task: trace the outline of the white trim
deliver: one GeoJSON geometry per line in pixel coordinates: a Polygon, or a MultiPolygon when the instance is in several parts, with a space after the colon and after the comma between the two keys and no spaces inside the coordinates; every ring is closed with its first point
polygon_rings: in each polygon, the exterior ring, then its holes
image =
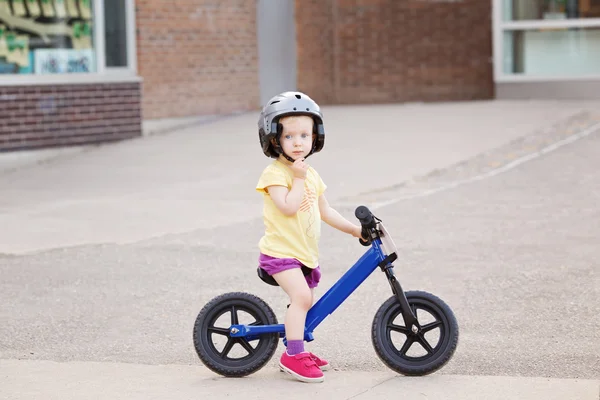
{"type": "Polygon", "coordinates": [[[503,76],[503,64],[504,56],[502,30],[501,26],[502,16],[502,7],[501,0],[492,0],[492,46],[493,68],[493,75],[496,82],[503,76]]]}
{"type": "Polygon", "coordinates": [[[134,73],[137,73],[137,53],[136,30],[136,20],[135,7],[134,0],[126,0],[126,18],[127,40],[128,64],[128,69],[134,73]]]}
{"type": "Polygon", "coordinates": [[[116,75],[130,75],[132,76],[136,74],[128,67],[107,67],[105,70],[105,75],[111,75],[109,76],[116,75]]]}
{"type": "Polygon", "coordinates": [[[99,74],[103,74],[105,69],[105,41],[104,34],[105,36],[104,6],[104,0],[97,0],[93,2],[94,6],[93,24],[94,30],[94,47],[96,60],[97,72],[99,74]]]}
{"type": "Polygon", "coordinates": [[[600,27],[600,18],[591,18],[587,19],[576,19],[554,20],[532,20],[510,21],[500,21],[500,29],[505,30],[521,30],[544,29],[571,28],[581,28],[600,27]]]}
{"type": "Polygon", "coordinates": [[[566,75],[562,76],[554,75],[549,76],[539,75],[511,74],[505,74],[496,78],[496,83],[504,83],[527,82],[545,82],[568,81],[600,81],[600,74],[586,75],[572,75],[570,76],[566,75]]]}
{"type": "Polygon", "coordinates": [[[0,87],[7,86],[23,86],[46,85],[87,84],[109,83],[128,82],[141,82],[143,78],[130,74],[65,74],[43,75],[23,75],[14,75],[9,79],[0,78],[0,87]]]}

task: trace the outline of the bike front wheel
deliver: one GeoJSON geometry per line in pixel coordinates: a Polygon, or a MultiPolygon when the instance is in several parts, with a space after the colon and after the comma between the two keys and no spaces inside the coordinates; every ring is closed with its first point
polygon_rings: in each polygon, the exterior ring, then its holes
{"type": "Polygon", "coordinates": [[[452,357],[458,344],[459,332],[457,321],[450,307],[437,297],[429,293],[420,291],[409,291],[405,294],[413,313],[417,318],[417,333],[405,325],[400,304],[395,296],[384,302],[375,315],[372,326],[372,341],[376,352],[380,359],[391,369],[403,375],[420,376],[432,373],[445,365],[452,357]]]}

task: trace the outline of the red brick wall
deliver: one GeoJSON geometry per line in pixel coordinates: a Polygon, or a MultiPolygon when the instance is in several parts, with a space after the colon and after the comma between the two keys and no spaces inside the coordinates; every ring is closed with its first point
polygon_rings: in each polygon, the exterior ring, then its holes
{"type": "Polygon", "coordinates": [[[138,83],[108,83],[102,84],[15,86],[0,86],[0,152],[5,151],[97,143],[125,139],[141,135],[140,88],[138,83]]]}
{"type": "Polygon", "coordinates": [[[297,82],[299,90],[305,92],[315,100],[324,104],[338,102],[335,95],[334,46],[334,37],[335,25],[333,21],[333,11],[332,0],[296,0],[295,5],[297,52],[297,82]]]}
{"type": "Polygon", "coordinates": [[[143,79],[143,119],[226,113],[254,109],[259,106],[258,55],[256,35],[256,0],[198,0],[185,2],[169,0],[136,0],[138,70],[143,79]]]}
{"type": "Polygon", "coordinates": [[[296,1],[298,61],[298,86],[319,101],[330,103],[354,103],[488,99],[494,96],[492,61],[491,1],[487,0],[322,0],[296,1]]]}

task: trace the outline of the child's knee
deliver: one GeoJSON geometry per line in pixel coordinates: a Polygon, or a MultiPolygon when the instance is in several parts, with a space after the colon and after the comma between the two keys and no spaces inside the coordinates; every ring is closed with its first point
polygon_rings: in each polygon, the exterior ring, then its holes
{"type": "Polygon", "coordinates": [[[291,299],[292,304],[294,304],[299,307],[300,307],[304,310],[308,310],[312,306],[312,302],[313,298],[310,289],[306,288],[306,290],[301,290],[297,291],[291,299]]]}

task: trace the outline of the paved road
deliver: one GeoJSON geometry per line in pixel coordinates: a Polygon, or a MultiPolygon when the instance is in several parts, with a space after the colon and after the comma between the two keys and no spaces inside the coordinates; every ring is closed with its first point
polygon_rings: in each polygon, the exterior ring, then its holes
{"type": "MultiPolygon", "coordinates": [[[[436,399],[448,387],[447,398],[462,398],[486,391],[497,394],[500,385],[517,398],[597,398],[600,375],[600,274],[599,262],[600,136],[599,115],[574,108],[541,130],[524,129],[525,140],[497,139],[463,150],[457,160],[445,159],[445,167],[429,163],[439,170],[427,176],[424,162],[420,178],[397,185],[389,169],[380,191],[363,194],[346,179],[349,189],[333,197],[341,212],[351,218],[355,204],[373,205],[402,251],[396,269],[405,288],[430,291],[444,299],[455,310],[461,329],[461,340],[454,358],[441,372],[424,381],[399,380],[375,356],[370,340],[370,323],[379,305],[391,295],[385,279],[377,272],[321,326],[309,348],[327,357],[336,368],[329,386],[310,390],[317,394],[338,393],[340,397],[371,398],[400,391],[418,398],[419,387],[436,399]],[[346,392],[327,392],[338,386],[347,388],[346,392]]],[[[228,168],[213,182],[203,182],[204,195],[196,203],[209,218],[188,222],[197,228],[182,233],[165,229],[162,235],[140,235],[140,226],[127,224],[144,220],[161,225],[148,210],[162,191],[152,187],[152,179],[132,183],[147,190],[149,204],[130,203],[127,193],[116,202],[114,192],[143,194],[137,186],[128,192],[127,179],[110,184],[108,175],[118,177],[118,168],[108,174],[77,158],[0,177],[0,186],[11,195],[2,199],[3,236],[6,254],[0,257],[0,374],[9,384],[3,387],[8,398],[35,398],[45,387],[59,387],[57,398],[78,394],[76,386],[69,388],[69,378],[87,383],[87,393],[130,393],[122,398],[169,398],[165,388],[180,387],[183,398],[204,392],[224,396],[242,392],[253,398],[246,384],[217,379],[200,365],[191,345],[191,328],[197,312],[210,298],[227,291],[249,291],[268,301],[282,321],[287,299],[275,288],[262,284],[254,274],[257,241],[263,224],[254,213],[255,203],[246,204],[246,218],[221,216],[208,188],[218,191],[234,171],[228,168]],[[122,228],[124,241],[93,242],[94,232],[74,229],[65,245],[50,249],[53,238],[43,235],[76,220],[85,228],[98,227],[103,239],[108,227],[94,224],[98,218],[78,202],[72,202],[74,214],[66,224],[59,219],[69,210],[69,196],[61,194],[68,186],[77,200],[84,194],[103,204],[102,189],[107,186],[115,213],[133,217],[111,226],[118,238],[122,228]],[[57,173],[78,163],[88,173],[84,182],[64,181],[57,173]],[[18,189],[42,182],[41,199],[25,197],[17,204],[18,189]],[[15,252],[10,252],[11,236],[6,227],[33,235],[32,242],[12,242],[15,252]],[[140,395],[138,387],[151,387],[156,397],[140,395]],[[51,188],[50,176],[57,180],[53,200],[51,188]],[[109,377],[128,377],[119,385],[109,377]],[[87,243],[75,244],[82,234],[87,243]],[[19,177],[37,178],[24,183],[19,177]],[[195,374],[204,378],[194,383],[195,374]]],[[[364,250],[353,239],[324,226],[321,263],[326,268],[319,295],[332,284],[364,250]]],[[[276,374],[274,359],[253,381],[270,383],[276,374]]],[[[112,153],[105,149],[88,154],[92,162],[112,153]]],[[[274,379],[273,389],[283,393],[291,387],[274,379]]],[[[334,164],[323,164],[322,174],[335,176],[334,164]]],[[[130,152],[133,142],[116,147],[116,154],[130,152]]],[[[197,173],[180,164],[178,170],[191,178],[197,173]]],[[[174,202],[169,211],[180,218],[180,204],[174,202]]],[[[154,177],[160,182],[161,168],[153,165],[154,177]]],[[[160,145],[151,153],[160,160],[160,145]]],[[[143,140],[140,149],[151,149],[143,140]]],[[[240,156],[238,147],[231,154],[240,156]]]]}

